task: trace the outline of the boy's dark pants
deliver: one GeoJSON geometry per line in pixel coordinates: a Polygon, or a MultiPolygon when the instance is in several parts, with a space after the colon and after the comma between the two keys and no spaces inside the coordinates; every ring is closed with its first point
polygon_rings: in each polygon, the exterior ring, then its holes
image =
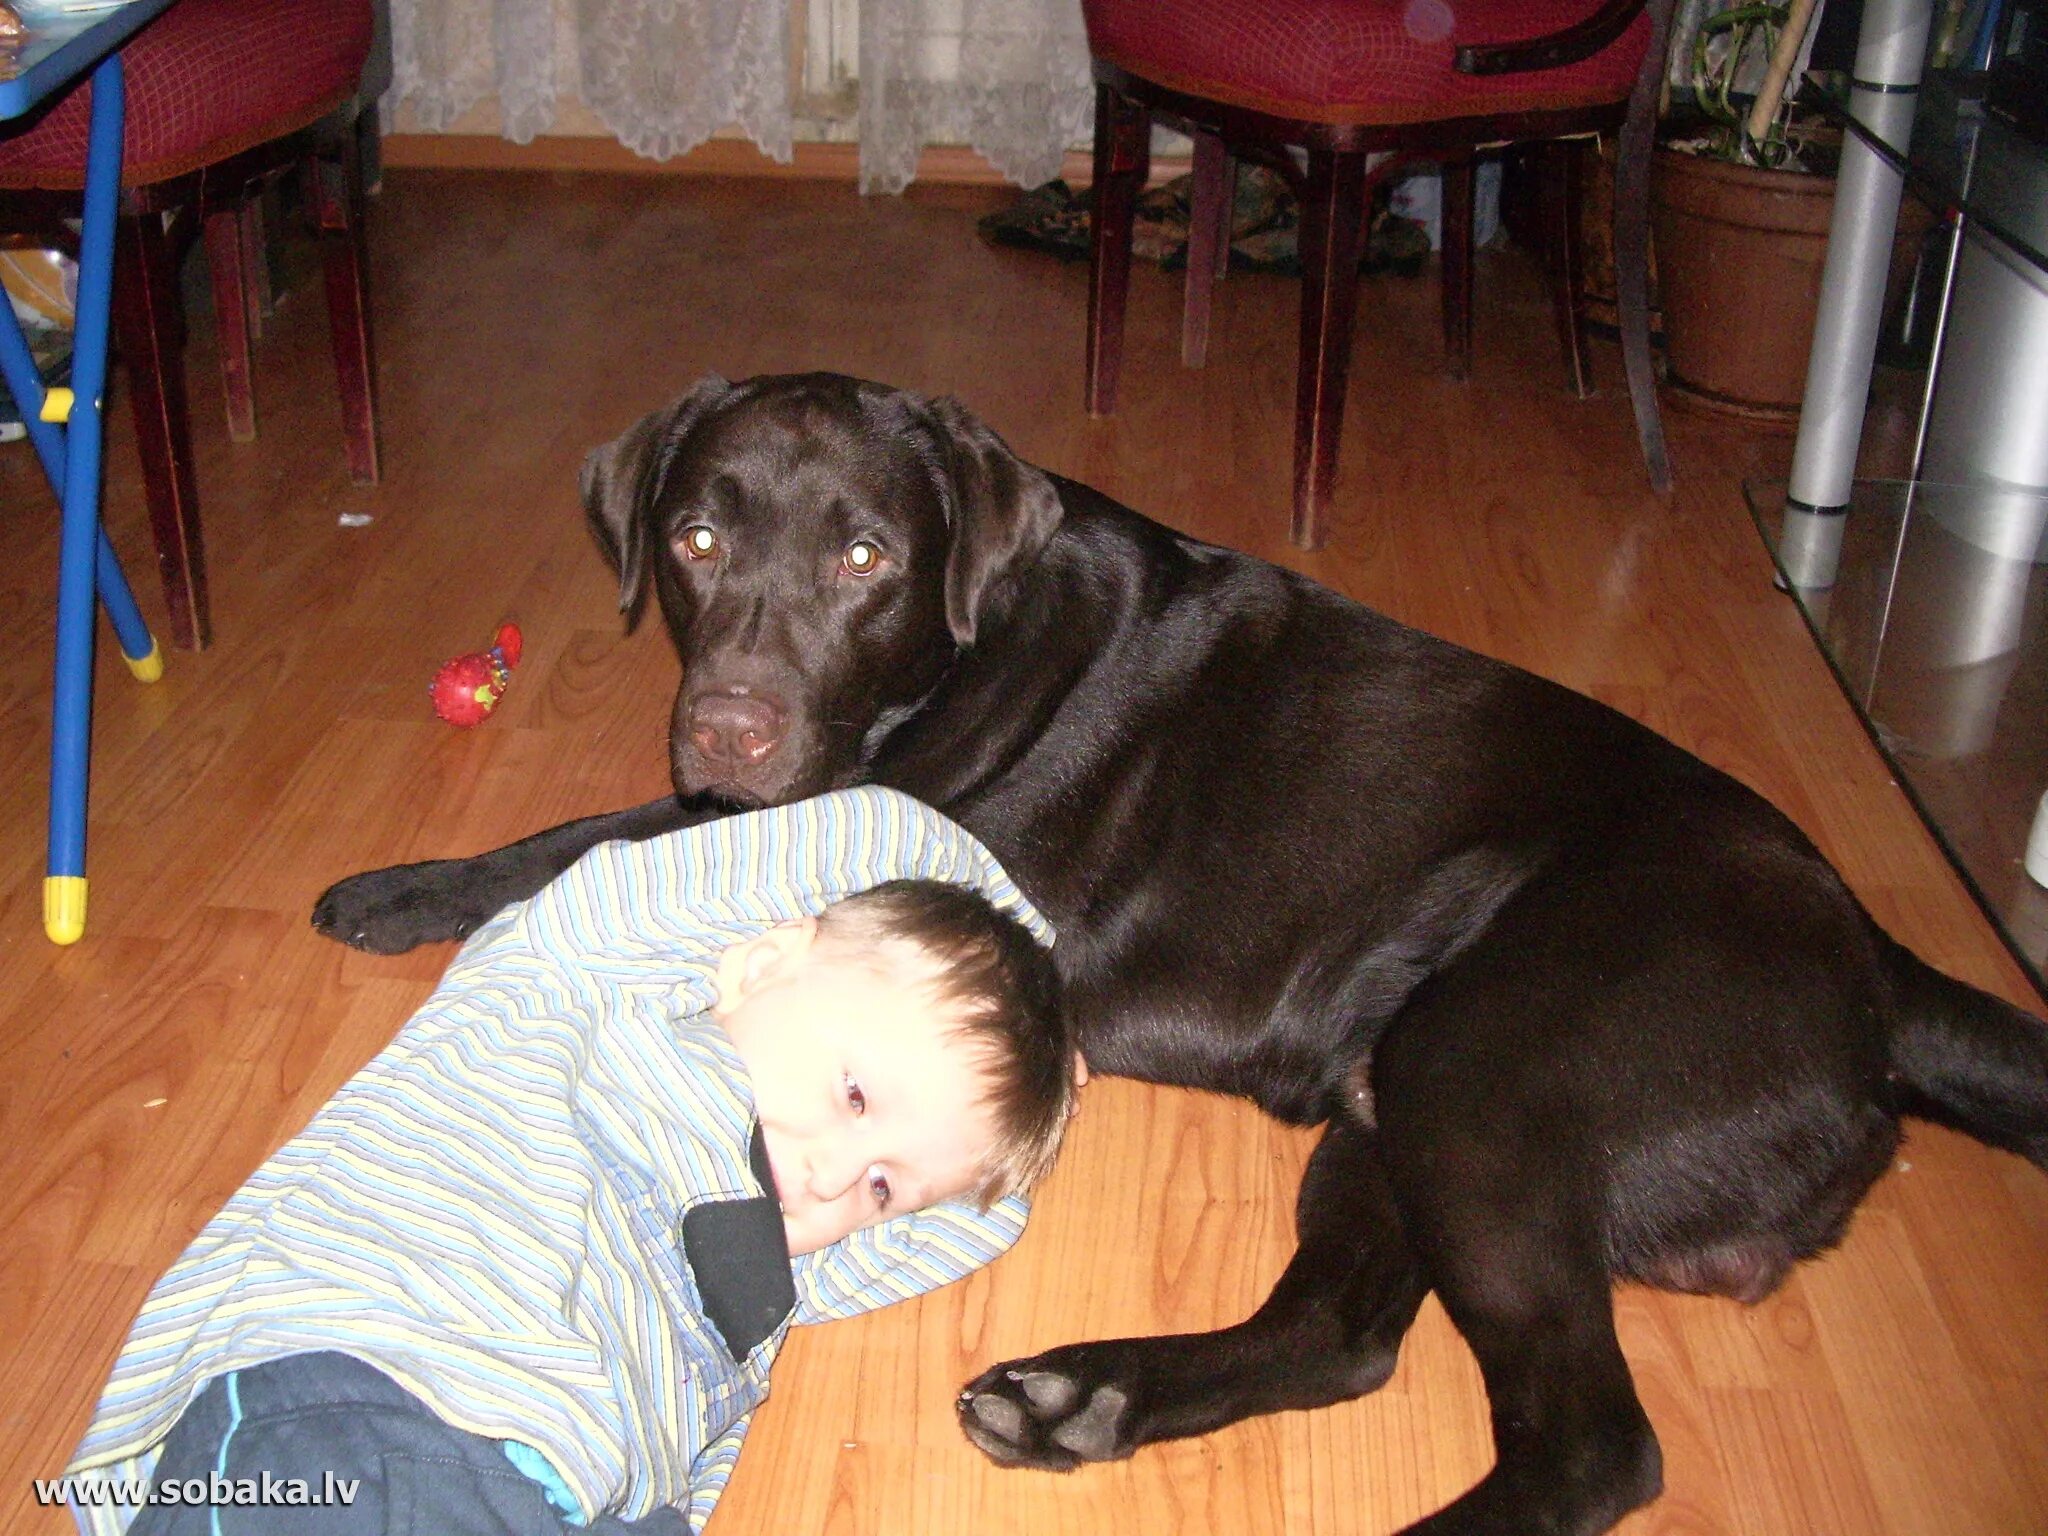
{"type": "Polygon", "coordinates": [[[262,1488],[266,1472],[275,1493],[297,1480],[312,1499],[334,1498],[334,1483],[358,1479],[352,1503],[151,1505],[141,1510],[128,1536],[688,1536],[688,1523],[678,1511],[664,1510],[630,1523],[604,1515],[583,1526],[572,1525],[550,1506],[540,1485],[517,1470],[496,1441],[451,1426],[381,1372],[344,1354],[325,1352],[287,1357],[234,1373],[233,1401],[225,1376],[209,1382],[168,1435],[153,1480],[262,1488]]]}

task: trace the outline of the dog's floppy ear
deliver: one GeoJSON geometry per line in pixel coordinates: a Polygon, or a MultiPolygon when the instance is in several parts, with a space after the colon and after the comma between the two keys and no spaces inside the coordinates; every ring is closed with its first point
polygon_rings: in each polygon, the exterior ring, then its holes
{"type": "Polygon", "coordinates": [[[944,463],[951,541],[945,575],[945,601],[949,628],[960,645],[972,644],[979,627],[993,615],[992,594],[1006,576],[1033,560],[1057,528],[1064,512],[1057,491],[1045,473],[1017,458],[999,437],[957,401],[949,397],[928,402],[927,411],[944,463]]]}
{"type": "Polygon", "coordinates": [[[645,586],[647,541],[653,509],[678,447],[703,411],[729,393],[733,387],[721,377],[710,374],[674,403],[647,415],[617,439],[592,451],[585,459],[580,476],[581,497],[591,527],[602,550],[620,577],[620,611],[636,613],[645,586]]]}

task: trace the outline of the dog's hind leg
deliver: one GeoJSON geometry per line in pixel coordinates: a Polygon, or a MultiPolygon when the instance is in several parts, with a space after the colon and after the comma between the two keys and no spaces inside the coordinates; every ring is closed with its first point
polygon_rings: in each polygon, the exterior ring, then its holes
{"type": "Polygon", "coordinates": [[[1427,1245],[1438,1278],[1437,1293],[1478,1359],[1488,1391],[1497,1464],[1477,1485],[1444,1509],[1409,1528],[1403,1536],[1476,1536],[1509,1531],[1581,1536],[1602,1532],[1661,1491],[1661,1453],[1615,1336],[1609,1276],[1595,1245],[1573,1243],[1566,1234],[1583,1229],[1569,1210],[1530,1208],[1501,1202],[1488,1211],[1467,1204],[1460,1213],[1476,1223],[1456,1239],[1427,1245]]]}
{"type": "Polygon", "coordinates": [[[1199,1434],[1252,1415],[1322,1406],[1368,1393],[1386,1382],[1428,1285],[1402,1230],[1373,1131],[1341,1116],[1332,1122],[1309,1164],[1297,1204],[1298,1250],[1267,1301],[1246,1321],[1218,1332],[1078,1344],[997,1366],[963,1389],[957,1409],[967,1436],[999,1463],[1056,1469],[1121,1457],[1152,1441],[1199,1434]]]}
{"type": "Polygon", "coordinates": [[[1384,1162],[1411,1243],[1448,1314],[1472,1349],[1487,1388],[1496,1456],[1494,1469],[1452,1504],[1410,1528],[1405,1536],[1489,1536],[1503,1532],[1595,1536],[1661,1492],[1661,1454],[1616,1337],[1603,1213],[1615,1146],[1601,1128],[1587,1129],[1578,1098],[1609,1090],[1586,1065],[1585,1024],[1576,1035],[1558,1024],[1555,1009],[1578,1010],[1594,989],[1539,975],[1514,956],[1440,979],[1380,1042],[1375,1071],[1384,1162]]]}

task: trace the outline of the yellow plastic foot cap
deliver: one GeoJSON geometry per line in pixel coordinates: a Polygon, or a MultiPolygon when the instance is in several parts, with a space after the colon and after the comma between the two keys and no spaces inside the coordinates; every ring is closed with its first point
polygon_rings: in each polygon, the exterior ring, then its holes
{"type": "Polygon", "coordinates": [[[55,943],[65,946],[74,943],[84,934],[87,909],[87,878],[82,876],[45,876],[43,896],[44,919],[47,936],[55,943]]]}
{"type": "Polygon", "coordinates": [[[61,424],[69,421],[75,404],[75,393],[68,387],[52,387],[45,392],[39,415],[44,422],[61,424]]]}
{"type": "Polygon", "coordinates": [[[146,656],[139,658],[131,657],[123,653],[123,658],[132,674],[139,682],[150,683],[160,680],[164,672],[164,662],[160,644],[152,637],[150,649],[146,656]]]}

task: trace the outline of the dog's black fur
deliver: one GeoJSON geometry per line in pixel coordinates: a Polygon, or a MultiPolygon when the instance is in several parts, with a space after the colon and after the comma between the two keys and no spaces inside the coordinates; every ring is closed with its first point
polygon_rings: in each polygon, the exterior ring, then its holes
{"type": "Polygon", "coordinates": [[[961,1394],[964,1431],[999,1462],[1060,1469],[1265,1412],[1335,1403],[1384,1383],[1425,1292],[1436,1290],[1484,1370],[1498,1453],[1494,1471],[1416,1532],[1600,1532],[1660,1490],[1660,1452],[1615,1339],[1609,1291],[1615,1277],[1754,1300],[1835,1240],[1895,1148],[1902,1113],[1932,1117],[2048,1166],[2048,1026],[1929,968],[1882,932],[1795,826],[1751,791],[1599,702],[1402,626],[1283,569],[1177,535],[1088,489],[1025,465],[960,407],[829,375],[699,385],[589,459],[584,500],[633,608],[650,582],[684,666],[671,744],[676,799],[574,823],[479,858],[371,872],[333,887],[314,913],[323,932],[383,952],[463,933],[606,837],[649,835],[729,810],[870,779],[906,790],[958,818],[991,848],[1059,928],[1056,956],[1087,1060],[1098,1070],[1245,1095],[1286,1121],[1329,1123],[1299,1195],[1298,1255],[1255,1316],[1218,1334],[1077,1344],[991,1370],[961,1394]]]}

